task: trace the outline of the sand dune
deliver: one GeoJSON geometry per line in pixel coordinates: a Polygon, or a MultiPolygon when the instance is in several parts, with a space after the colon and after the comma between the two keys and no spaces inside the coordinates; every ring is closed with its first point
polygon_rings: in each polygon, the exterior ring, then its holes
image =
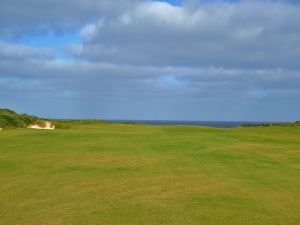
{"type": "Polygon", "coordinates": [[[34,124],[29,126],[28,128],[33,129],[38,129],[51,130],[55,129],[55,127],[51,122],[47,121],[46,121],[44,125],[45,126],[41,126],[38,124],[34,124]]]}

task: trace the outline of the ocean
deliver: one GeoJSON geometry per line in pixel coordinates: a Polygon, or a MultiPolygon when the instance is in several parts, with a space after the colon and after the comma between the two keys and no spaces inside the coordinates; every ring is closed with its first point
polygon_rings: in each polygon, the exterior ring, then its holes
{"type": "Polygon", "coordinates": [[[114,122],[134,123],[141,123],[153,125],[183,125],[202,126],[206,126],[220,128],[231,128],[238,127],[242,125],[248,124],[255,125],[260,124],[275,123],[273,122],[256,122],[236,121],[182,121],[162,120],[107,120],[105,121],[114,122]]]}

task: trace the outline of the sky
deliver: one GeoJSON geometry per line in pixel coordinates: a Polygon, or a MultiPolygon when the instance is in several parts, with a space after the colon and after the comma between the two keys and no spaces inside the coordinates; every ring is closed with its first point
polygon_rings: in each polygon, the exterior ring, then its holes
{"type": "Polygon", "coordinates": [[[141,0],[0,0],[0,108],[9,108],[22,112],[50,118],[73,119],[105,119],[229,121],[295,121],[300,119],[300,0],[168,0],[163,1],[141,0]]]}

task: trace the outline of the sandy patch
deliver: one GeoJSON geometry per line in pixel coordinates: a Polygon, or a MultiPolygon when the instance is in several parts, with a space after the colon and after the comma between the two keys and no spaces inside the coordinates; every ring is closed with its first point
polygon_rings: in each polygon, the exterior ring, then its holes
{"type": "Polygon", "coordinates": [[[41,126],[38,124],[31,125],[27,128],[33,129],[37,129],[50,130],[54,130],[55,128],[55,127],[51,122],[47,121],[46,121],[44,125],[45,126],[41,126]]]}

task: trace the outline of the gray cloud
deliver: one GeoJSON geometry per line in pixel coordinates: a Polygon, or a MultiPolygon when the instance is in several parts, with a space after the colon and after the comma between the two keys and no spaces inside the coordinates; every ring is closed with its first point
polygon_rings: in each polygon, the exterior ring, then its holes
{"type": "Polygon", "coordinates": [[[18,37],[26,33],[48,32],[49,29],[61,32],[65,32],[71,29],[76,29],[86,23],[102,17],[111,17],[123,10],[129,7],[136,2],[142,2],[137,0],[84,0],[86,1],[78,0],[67,0],[63,1],[59,0],[21,0],[23,1],[15,0],[1,0],[0,15],[0,35],[11,37],[18,37]]]}
{"type": "MultiPolygon", "coordinates": [[[[147,119],[214,119],[215,113],[208,113],[211,109],[218,110],[218,119],[244,119],[285,120],[284,114],[279,111],[268,114],[269,118],[255,114],[245,117],[245,113],[256,109],[257,105],[264,105],[276,100],[279,105],[286,104],[285,101],[293,102],[293,114],[300,111],[298,105],[300,97],[300,78],[298,70],[274,69],[231,69],[210,67],[202,68],[178,67],[136,66],[89,62],[78,62],[59,60],[38,60],[34,59],[18,63],[18,67],[15,66],[15,60],[8,60],[0,62],[0,99],[4,105],[7,101],[5,96],[10,95],[9,99],[16,98],[15,104],[31,111],[32,104],[36,104],[34,113],[55,117],[64,112],[62,116],[69,117],[147,119]],[[43,108],[46,103],[48,111],[43,108]],[[24,106],[24,102],[29,104],[24,106]]],[[[295,115],[290,117],[296,119],[295,115]]]]}
{"type": "Polygon", "coordinates": [[[83,28],[81,33],[84,40],[82,45],[69,46],[68,50],[72,55],[94,61],[105,61],[131,64],[172,65],[181,65],[204,66],[210,65],[232,67],[299,67],[300,49],[300,6],[291,4],[266,2],[242,2],[234,4],[218,3],[198,6],[193,8],[172,6],[166,3],[152,2],[138,4],[133,8],[124,12],[120,15],[109,20],[100,20],[83,28]]]}
{"type": "Polygon", "coordinates": [[[10,59],[20,60],[37,59],[49,59],[54,58],[54,51],[50,49],[44,48],[39,49],[22,45],[16,44],[11,44],[1,41],[0,42],[0,61],[1,59],[5,60],[10,59]]]}
{"type": "Polygon", "coordinates": [[[0,107],[9,107],[21,111],[48,117],[74,118],[168,119],[213,120],[298,120],[300,113],[300,24],[300,6],[296,2],[276,1],[241,1],[237,3],[223,3],[219,1],[209,4],[194,4],[189,1],[178,7],[164,3],[145,1],[127,1],[123,0],[111,1],[68,1],[27,1],[2,0],[0,11],[0,36],[15,37],[25,34],[54,30],[67,32],[71,29],[81,28],[82,43],[66,46],[66,51],[70,58],[58,60],[51,48],[39,48],[0,41],[0,107]]]}

